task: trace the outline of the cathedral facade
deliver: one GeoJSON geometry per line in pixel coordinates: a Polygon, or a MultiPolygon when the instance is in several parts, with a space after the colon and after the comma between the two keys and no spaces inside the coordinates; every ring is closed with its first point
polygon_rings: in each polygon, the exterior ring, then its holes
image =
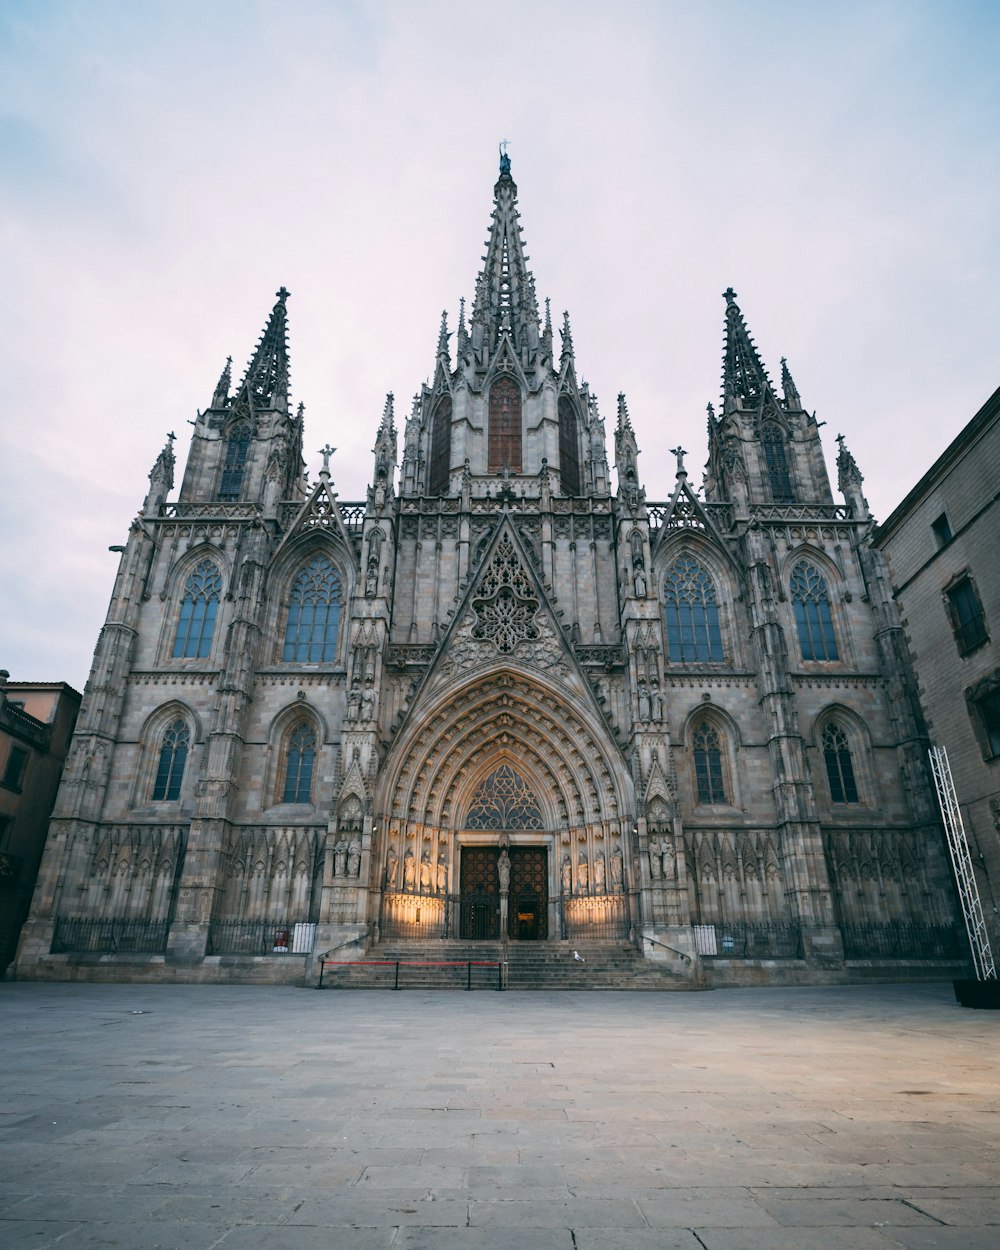
{"type": "Polygon", "coordinates": [[[952,887],[926,770],[924,732],[903,636],[854,459],[840,444],[838,503],[831,492],[816,419],[806,411],[784,360],[779,391],[764,368],[732,290],[726,292],[723,401],[708,413],[708,462],[702,490],[692,488],[680,447],[674,476],[648,493],[625,396],[618,396],[611,474],[603,415],[578,374],[568,316],[557,337],[527,267],[509,161],[503,157],[471,317],[462,309],[454,335],[442,317],[433,378],[416,396],[399,440],[391,394],[376,432],[372,478],[364,501],[339,500],[325,453],[317,482],[303,477],[303,410],[289,404],[285,289],[281,290],[243,379],[233,388],[229,364],[197,422],[176,500],[172,435],[153,468],[146,500],[128,535],[61,788],[17,965],[19,977],[282,980],[313,976],[319,955],[352,960],[390,942],[617,942],[695,982],[817,980],[942,968],[959,961],[952,887]]]}

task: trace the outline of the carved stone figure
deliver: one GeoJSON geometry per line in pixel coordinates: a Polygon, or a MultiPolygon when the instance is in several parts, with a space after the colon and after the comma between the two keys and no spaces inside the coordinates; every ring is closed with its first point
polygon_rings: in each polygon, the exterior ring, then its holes
{"type": "Polygon", "coordinates": [[[572,866],[570,857],[567,853],[563,858],[561,866],[561,888],[564,895],[569,896],[572,892],[572,866]]]}
{"type": "Polygon", "coordinates": [[[436,867],[437,889],[437,893],[442,895],[447,894],[448,876],[447,852],[443,847],[439,854],[436,867]]]}
{"type": "Polygon", "coordinates": [[[605,891],[605,878],[606,868],[604,855],[602,853],[595,856],[592,875],[593,879],[593,889],[596,894],[603,894],[605,891]]]}
{"type": "Polygon", "coordinates": [[[376,595],[378,587],[378,566],[376,558],[372,556],[369,561],[367,569],[365,587],[365,593],[366,597],[370,598],[376,595]]]}
{"type": "Polygon", "coordinates": [[[587,857],[585,852],[581,852],[578,858],[577,871],[577,880],[579,893],[584,894],[588,892],[589,876],[589,869],[587,857]]]}
{"type": "Polygon", "coordinates": [[[346,838],[342,837],[335,843],[334,856],[334,876],[339,877],[344,876],[346,872],[347,852],[348,843],[346,838]]]}
{"type": "Polygon", "coordinates": [[[356,682],[352,687],[348,700],[348,707],[347,716],[349,721],[357,721],[359,715],[361,703],[361,694],[359,686],[356,682]]]}
{"type": "Polygon", "coordinates": [[[506,893],[509,891],[511,867],[510,858],[506,847],[504,847],[498,859],[498,867],[499,885],[501,893],[506,893]]]}
{"type": "Polygon", "coordinates": [[[416,882],[416,868],[414,856],[412,848],[407,848],[404,856],[403,867],[403,877],[404,891],[414,893],[416,882]]]}
{"type": "Polygon", "coordinates": [[[615,844],[611,859],[611,878],[612,886],[615,892],[621,892],[623,885],[623,855],[620,845],[615,844]]]}
{"type": "Polygon", "coordinates": [[[664,879],[673,880],[676,875],[676,850],[672,838],[666,838],[662,845],[662,866],[664,879]]]}
{"type": "Polygon", "coordinates": [[[362,720],[366,723],[371,722],[374,716],[374,710],[375,696],[373,690],[367,688],[362,695],[362,720]]]}
{"type": "Polygon", "coordinates": [[[425,849],[421,857],[420,868],[420,884],[421,892],[426,893],[430,893],[432,889],[432,868],[429,849],[425,849]]]}
{"type": "Polygon", "coordinates": [[[357,878],[360,872],[361,850],[361,843],[359,838],[355,836],[349,842],[347,853],[347,875],[353,878],[357,878]]]}
{"type": "Polygon", "coordinates": [[[394,845],[389,846],[386,859],[386,882],[387,886],[390,890],[396,888],[398,868],[398,856],[394,845]]]}
{"type": "Polygon", "coordinates": [[[638,710],[639,720],[643,722],[649,721],[650,717],[650,700],[648,688],[644,685],[640,685],[638,691],[638,710]]]}
{"type": "Polygon", "coordinates": [[[661,853],[661,844],[655,840],[650,840],[648,846],[648,854],[650,873],[651,879],[655,881],[661,879],[662,874],[661,853]]]}

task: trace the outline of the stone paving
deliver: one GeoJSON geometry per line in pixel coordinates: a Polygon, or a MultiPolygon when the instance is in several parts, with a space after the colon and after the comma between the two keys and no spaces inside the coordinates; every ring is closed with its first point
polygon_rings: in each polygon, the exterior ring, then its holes
{"type": "Polygon", "coordinates": [[[0,1069],[0,1246],[186,1250],[523,1250],[996,1250],[1000,1245],[999,1014],[960,1009],[948,985],[726,990],[698,994],[315,991],[286,988],[8,984],[0,985],[3,1051],[0,1069]]]}

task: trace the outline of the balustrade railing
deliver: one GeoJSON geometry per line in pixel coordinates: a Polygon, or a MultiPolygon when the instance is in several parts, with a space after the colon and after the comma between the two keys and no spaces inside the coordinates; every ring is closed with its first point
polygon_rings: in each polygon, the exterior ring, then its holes
{"type": "Polygon", "coordinates": [[[118,953],[163,954],[166,950],[169,925],[167,920],[150,920],[112,917],[56,917],[51,953],[118,953]]]}

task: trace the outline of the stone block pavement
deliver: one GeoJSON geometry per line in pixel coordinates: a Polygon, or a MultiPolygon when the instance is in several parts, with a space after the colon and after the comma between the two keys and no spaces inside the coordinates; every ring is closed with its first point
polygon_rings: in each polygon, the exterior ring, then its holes
{"type": "Polygon", "coordinates": [[[958,1008],[949,985],[723,990],[700,994],[338,991],[245,987],[11,984],[0,984],[0,1244],[7,1250],[36,1247],[190,1250],[523,1250],[996,1250],[1000,1243],[1000,1073],[997,1062],[1000,1014],[958,1008]]]}

